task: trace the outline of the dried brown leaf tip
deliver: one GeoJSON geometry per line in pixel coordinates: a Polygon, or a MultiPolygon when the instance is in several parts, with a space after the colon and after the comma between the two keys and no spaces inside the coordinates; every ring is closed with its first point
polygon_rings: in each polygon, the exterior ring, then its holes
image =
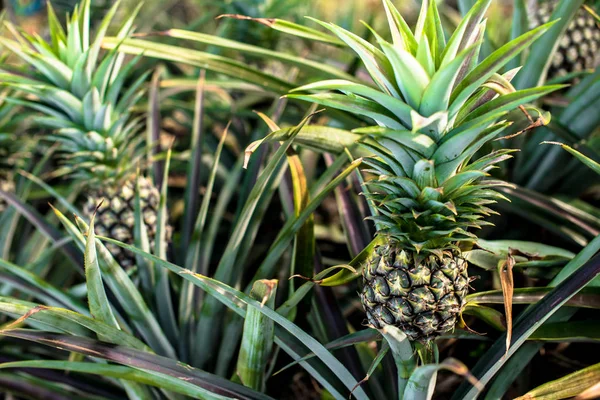
{"type": "Polygon", "coordinates": [[[49,307],[41,305],[37,305],[39,306],[34,307],[22,316],[15,320],[10,322],[0,329],[0,333],[16,329],[25,322],[28,318],[37,313],[41,311],[49,309],[49,307]]]}
{"type": "Polygon", "coordinates": [[[449,358],[442,362],[441,367],[451,371],[458,375],[463,376],[471,385],[475,387],[480,391],[484,390],[484,385],[471,373],[466,365],[460,361],[453,358],[449,358]]]}

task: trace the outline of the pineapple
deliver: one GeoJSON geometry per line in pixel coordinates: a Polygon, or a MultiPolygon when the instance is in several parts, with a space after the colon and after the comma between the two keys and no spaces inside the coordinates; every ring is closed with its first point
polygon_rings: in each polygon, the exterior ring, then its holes
{"type": "Polygon", "coordinates": [[[369,326],[379,329],[387,325],[398,326],[411,340],[425,343],[454,328],[464,306],[469,282],[467,267],[462,251],[477,239],[472,230],[488,224],[483,218],[495,212],[487,206],[505,197],[492,189],[507,183],[489,178],[488,172],[496,164],[511,157],[512,150],[503,148],[477,158],[482,147],[496,138],[510,123],[503,120],[509,110],[564,86],[559,85],[516,91],[510,82],[518,70],[512,70],[500,75],[498,71],[545,32],[552,23],[538,27],[502,47],[483,61],[478,62],[485,26],[484,15],[492,0],[479,0],[467,14],[450,38],[446,41],[435,1],[424,1],[414,33],[408,26],[390,0],[382,0],[393,40],[388,41],[371,29],[378,47],[333,24],[317,21],[336,35],[361,58],[374,84],[337,80],[320,81],[297,88],[293,92],[310,92],[288,96],[354,113],[374,120],[378,126],[358,128],[365,135],[361,145],[373,155],[363,162],[370,167],[364,171],[372,177],[365,182],[365,194],[375,211],[372,217],[377,227],[377,244],[362,264],[363,284],[361,298],[369,326]]]}
{"type": "MultiPolygon", "coordinates": [[[[82,186],[87,199],[83,207],[83,215],[89,218],[103,199],[102,205],[98,210],[96,226],[98,234],[112,236],[128,244],[133,244],[135,186],[139,183],[143,217],[150,244],[155,238],[159,191],[148,178],[136,179],[136,168],[142,166],[146,152],[143,130],[143,117],[132,115],[132,108],[143,93],[141,86],[149,74],[133,76],[132,71],[137,59],[124,64],[124,55],[114,51],[102,55],[100,46],[109,24],[116,11],[116,4],[107,14],[99,26],[95,38],[90,41],[90,0],[85,0],[68,19],[65,33],[49,3],[48,10],[50,42],[39,36],[20,33],[13,26],[9,25],[17,40],[0,38],[1,44],[28,64],[28,69],[17,70],[4,64],[0,80],[29,97],[19,102],[46,115],[35,119],[37,123],[52,130],[49,140],[59,142],[63,163],[62,172],[69,175],[82,186]]],[[[129,267],[135,263],[134,255],[115,246],[109,249],[123,267],[129,267]]],[[[133,16],[123,24],[117,36],[123,39],[130,34],[133,16]]]]}
{"type": "MultiPolygon", "coordinates": [[[[98,211],[95,221],[95,230],[98,235],[110,237],[125,243],[133,244],[133,236],[136,182],[133,178],[124,181],[120,187],[108,187],[104,189],[96,189],[90,193],[83,208],[84,214],[91,217],[101,199],[105,200],[98,211]]],[[[138,181],[142,213],[148,236],[150,248],[154,248],[154,241],[156,234],[156,227],[160,196],[159,191],[148,178],[142,177],[138,181]]],[[[120,247],[113,244],[105,244],[122,267],[128,268],[134,265],[135,259],[131,253],[122,251],[120,247]]]]}
{"type": "MultiPolygon", "coordinates": [[[[552,59],[547,75],[549,79],[560,78],[574,73],[578,73],[596,68],[600,60],[598,53],[600,46],[600,29],[594,16],[582,6],[570,23],[559,41],[557,50],[552,59]]],[[[558,4],[558,0],[531,0],[528,5],[530,29],[549,21],[552,13],[558,4]]]]}

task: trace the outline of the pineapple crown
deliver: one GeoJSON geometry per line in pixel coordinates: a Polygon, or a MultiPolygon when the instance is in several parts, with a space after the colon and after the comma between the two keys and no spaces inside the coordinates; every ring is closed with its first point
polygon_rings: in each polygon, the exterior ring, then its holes
{"type": "Polygon", "coordinates": [[[505,196],[493,191],[494,186],[507,186],[505,182],[486,179],[489,170],[497,163],[511,157],[508,149],[498,150],[472,162],[473,157],[481,147],[495,138],[509,123],[501,120],[511,110],[564,86],[556,85],[516,91],[510,82],[520,69],[498,73],[506,64],[540,37],[554,22],[547,23],[518,37],[479,61],[486,24],[484,16],[492,0],[478,0],[446,41],[444,32],[435,1],[423,0],[414,33],[390,0],[382,0],[392,40],[388,41],[368,26],[379,47],[334,24],[314,20],[331,31],[359,56],[372,79],[372,83],[341,80],[328,80],[311,83],[293,90],[313,94],[292,94],[287,96],[346,111],[375,120],[377,126],[357,129],[367,137],[362,143],[374,156],[364,160],[376,178],[366,183],[367,195],[377,211],[372,218],[377,224],[379,234],[389,235],[406,247],[434,252],[453,247],[459,241],[473,241],[476,237],[468,229],[484,226],[483,217],[494,212],[486,206],[505,196]]]}
{"type": "MultiPolygon", "coordinates": [[[[120,2],[115,3],[98,26],[95,38],[90,38],[90,0],[84,0],[67,19],[65,32],[49,2],[48,9],[49,41],[36,34],[30,35],[20,31],[10,23],[4,23],[14,36],[16,40],[0,37],[0,43],[27,64],[21,68],[15,68],[3,63],[0,67],[0,82],[27,96],[11,97],[8,101],[26,106],[43,114],[35,122],[54,132],[49,139],[59,142],[65,164],[62,173],[68,173],[87,184],[116,180],[129,176],[144,153],[144,143],[138,133],[142,127],[143,117],[132,117],[132,108],[144,93],[141,87],[150,71],[129,82],[138,57],[124,64],[124,56],[115,49],[102,55],[101,44],[120,2]]],[[[131,35],[134,13],[121,27],[116,37],[122,40],[131,35]]]]}

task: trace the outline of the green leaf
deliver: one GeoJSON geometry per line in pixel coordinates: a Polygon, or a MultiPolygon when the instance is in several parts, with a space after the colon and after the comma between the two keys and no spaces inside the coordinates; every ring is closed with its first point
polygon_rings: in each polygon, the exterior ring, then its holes
{"type": "MultiPolygon", "coordinates": [[[[258,391],[264,392],[265,386],[267,364],[273,347],[274,331],[274,322],[256,309],[257,308],[250,307],[246,311],[246,316],[244,320],[244,328],[242,340],[236,367],[237,375],[244,385],[258,391]]],[[[250,293],[250,298],[260,302],[263,307],[274,308],[277,285],[277,280],[260,280],[254,282],[252,291],[250,293]]]]}
{"type": "MultiPolygon", "coordinates": [[[[292,255],[292,264],[290,270],[292,276],[298,274],[304,276],[308,276],[313,274],[315,267],[315,254],[316,250],[314,226],[314,216],[311,214],[305,221],[301,228],[297,232],[294,239],[292,255]]],[[[291,176],[294,210],[293,214],[297,219],[310,203],[310,193],[308,187],[306,174],[299,154],[292,149],[288,149],[288,162],[291,176]]],[[[292,295],[296,286],[291,281],[290,286],[290,295],[292,295]]]]}
{"type": "MultiPolygon", "coordinates": [[[[346,179],[361,163],[363,159],[358,159],[354,161],[337,176],[332,181],[327,183],[324,187],[315,194],[311,194],[312,199],[309,203],[296,218],[288,220],[281,230],[276,238],[273,242],[261,264],[254,275],[253,280],[263,279],[272,275],[275,271],[274,269],[293,237],[322,202],[324,198],[346,179]]],[[[333,173],[337,173],[337,169],[333,169],[333,173]]]]}
{"type": "Polygon", "coordinates": [[[600,164],[578,151],[567,145],[559,142],[544,141],[540,144],[549,144],[561,146],[565,150],[570,153],[574,156],[585,165],[598,174],[600,174],[600,164]]]}
{"type": "Polygon", "coordinates": [[[383,5],[385,10],[388,23],[392,36],[394,45],[398,47],[406,50],[414,54],[417,48],[417,42],[413,34],[408,25],[397,9],[394,5],[391,0],[384,0],[383,5]]]}
{"type": "MultiPolygon", "coordinates": [[[[138,175],[136,179],[135,186],[134,213],[134,242],[135,246],[147,252],[150,252],[150,244],[147,232],[147,228],[144,219],[142,202],[140,194],[143,177],[138,175]]],[[[142,292],[150,294],[149,299],[150,301],[153,297],[154,290],[156,279],[156,274],[154,269],[145,259],[136,256],[136,267],[138,268],[142,292]]]]}
{"type": "Polygon", "coordinates": [[[529,254],[538,257],[559,256],[564,258],[571,259],[575,256],[575,254],[567,250],[557,247],[535,242],[512,240],[495,240],[491,241],[482,239],[478,239],[476,243],[478,247],[487,251],[501,256],[505,258],[511,248],[520,252],[529,254]]]}
{"type": "MultiPolygon", "coordinates": [[[[564,305],[570,307],[593,308],[595,309],[600,308],[600,288],[585,288],[568,300],[564,305]]],[[[536,287],[532,288],[515,288],[512,298],[513,304],[533,304],[539,301],[554,288],[549,287],[536,287]]],[[[479,292],[468,295],[465,299],[466,303],[489,304],[503,304],[503,298],[502,291],[498,290],[493,291],[479,292]]]]}
{"type": "Polygon", "coordinates": [[[0,258],[0,271],[5,271],[12,275],[29,284],[37,290],[33,291],[30,294],[44,301],[45,304],[67,307],[77,312],[82,313],[88,312],[86,306],[76,299],[70,296],[37,275],[27,270],[0,258]]]}
{"type": "Polygon", "coordinates": [[[217,396],[208,391],[198,387],[179,378],[155,372],[149,372],[121,365],[90,363],[92,362],[57,361],[51,360],[35,360],[31,361],[26,361],[8,362],[0,364],[0,369],[23,368],[33,368],[52,369],[73,372],[97,375],[110,378],[115,378],[140,383],[183,394],[196,399],[226,399],[222,396],[217,396]]]}
{"type": "MultiPolygon", "coordinates": [[[[293,133],[287,141],[282,144],[269,161],[259,177],[248,198],[232,231],[233,233],[230,238],[214,275],[215,279],[225,283],[232,283],[235,271],[235,263],[248,227],[251,223],[254,212],[259,209],[262,203],[269,200],[261,195],[266,191],[273,177],[277,175],[282,168],[282,162],[296,135],[304,125],[306,125],[312,116],[312,114],[307,117],[295,128],[293,133]]],[[[210,349],[217,340],[218,330],[213,327],[220,319],[222,307],[215,298],[209,297],[203,304],[197,326],[196,334],[198,338],[195,357],[197,364],[201,366],[209,359],[211,354],[205,349],[210,349]]]]}
{"type": "Polygon", "coordinates": [[[476,317],[492,327],[497,330],[502,332],[506,330],[506,321],[503,313],[493,308],[474,303],[469,303],[463,310],[463,314],[472,316],[476,317]]]}
{"type": "MultiPolygon", "coordinates": [[[[526,32],[529,28],[528,19],[529,21],[526,0],[515,0],[513,3],[513,10],[511,27],[510,36],[511,39],[514,39],[526,32]]],[[[523,64],[520,59],[517,58],[512,60],[508,65],[508,69],[516,68],[523,64]]]]}
{"type": "MultiPolygon", "coordinates": [[[[240,315],[245,316],[244,307],[252,306],[271,319],[278,325],[296,337],[300,341],[333,371],[336,375],[349,390],[353,389],[357,383],[348,370],[321,344],[315,339],[303,331],[290,321],[269,308],[262,305],[248,296],[217,280],[186,270],[133,247],[109,238],[101,238],[106,241],[143,256],[164,267],[178,274],[184,279],[188,280],[200,287],[216,299],[240,315]]],[[[357,399],[367,399],[366,395],[360,387],[354,390],[354,394],[357,399]]],[[[281,343],[277,337],[276,342],[281,347],[281,343]]]]}
{"type": "Polygon", "coordinates": [[[418,50],[417,48],[416,58],[419,63],[427,73],[427,75],[431,77],[435,72],[435,62],[431,53],[429,42],[426,35],[424,36],[419,43],[418,50]]]}
{"type": "Polygon", "coordinates": [[[430,77],[428,73],[414,56],[405,50],[395,48],[390,44],[386,42],[379,43],[388,58],[393,69],[397,86],[398,86],[407,104],[414,109],[419,109],[422,97],[426,87],[430,84],[430,77]]]}
{"type": "Polygon", "coordinates": [[[389,95],[371,87],[353,82],[342,80],[326,80],[305,85],[292,90],[292,92],[319,90],[338,90],[346,93],[350,93],[368,98],[381,105],[398,118],[407,129],[411,129],[411,114],[412,108],[400,99],[389,95]]]}
{"type": "Polygon", "coordinates": [[[483,117],[503,111],[510,111],[523,104],[532,102],[544,96],[557,90],[563,89],[566,85],[553,85],[551,86],[547,86],[521,90],[511,93],[502,95],[478,107],[474,110],[468,113],[460,123],[471,121],[479,117],[483,117]]]}
{"type": "MultiPolygon", "coordinates": [[[[432,157],[434,152],[437,148],[437,143],[427,135],[405,130],[398,130],[382,129],[372,134],[372,137],[379,143],[383,145],[383,147],[393,151],[389,146],[389,141],[392,141],[410,149],[418,153],[423,158],[428,159],[432,157]]],[[[401,160],[401,156],[396,159],[401,160]]]]}
{"type": "MultiPolygon", "coordinates": [[[[341,154],[347,149],[352,149],[363,136],[347,130],[332,127],[317,125],[305,125],[297,134],[294,142],[299,145],[315,151],[328,153],[341,154]]],[[[247,149],[253,150],[264,143],[287,141],[290,137],[290,134],[294,132],[294,127],[290,128],[282,128],[271,133],[264,138],[250,144],[247,149]]]]}
{"type": "Polygon", "coordinates": [[[461,362],[452,358],[448,358],[440,364],[428,364],[418,367],[411,376],[404,393],[407,399],[422,400],[426,400],[431,399],[433,395],[433,391],[435,387],[437,372],[443,369],[449,370],[461,376],[465,376],[470,383],[475,385],[481,391],[483,387],[469,372],[467,367],[461,362]]]}
{"type": "MultiPolygon", "coordinates": [[[[308,295],[310,291],[316,284],[320,284],[330,273],[339,269],[349,269],[354,271],[351,267],[345,266],[333,266],[335,267],[330,267],[323,270],[317,274],[294,291],[294,293],[280,306],[275,310],[281,315],[287,317],[302,300],[308,295]]],[[[296,276],[296,278],[300,278],[300,276],[296,276]]]]}
{"type": "Polygon", "coordinates": [[[448,41],[446,46],[442,54],[442,59],[439,67],[442,68],[454,60],[459,52],[466,47],[466,43],[475,35],[485,14],[491,3],[491,0],[478,0],[476,4],[469,8],[467,13],[466,13],[448,41]]]}
{"type": "Polygon", "coordinates": [[[150,57],[193,65],[202,68],[220,73],[258,85],[281,95],[285,94],[294,87],[291,84],[243,64],[224,57],[176,46],[169,45],[135,39],[126,39],[122,42],[115,38],[105,38],[102,44],[103,48],[108,49],[118,48],[120,52],[137,55],[142,54],[147,57],[150,57]]]}
{"type": "Polygon", "coordinates": [[[296,67],[310,74],[322,74],[329,76],[351,81],[355,81],[356,78],[346,73],[341,69],[332,66],[325,63],[314,61],[304,57],[300,57],[284,52],[270,50],[263,47],[251,45],[220,37],[201,33],[177,29],[170,29],[160,33],[160,36],[164,36],[187,40],[237,51],[255,56],[262,57],[266,60],[277,60],[296,67]]]}
{"type": "Polygon", "coordinates": [[[0,43],[36,69],[50,82],[58,88],[66,90],[70,87],[70,83],[72,79],[72,70],[68,66],[58,59],[56,58],[44,56],[26,47],[22,46],[18,43],[5,37],[0,37],[0,43]]]}
{"type": "Polygon", "coordinates": [[[394,326],[388,325],[383,328],[380,332],[386,340],[390,347],[398,372],[398,399],[410,398],[414,397],[407,397],[406,395],[409,384],[409,380],[417,367],[417,359],[409,339],[401,330],[394,326]]]}
{"type": "MultiPolygon", "coordinates": [[[[61,308],[51,307],[23,301],[12,298],[0,297],[0,310],[6,314],[19,317],[19,322],[34,323],[40,323],[44,325],[46,329],[53,329],[59,332],[66,332],[72,335],[85,336],[89,335],[89,330],[104,338],[111,343],[124,345],[133,348],[144,351],[149,351],[148,347],[138,339],[114,326],[109,325],[94,318],[75,312],[61,308]]],[[[8,325],[2,328],[8,330],[15,326],[8,325]]]]}
{"type": "Polygon", "coordinates": [[[325,106],[350,112],[354,114],[366,116],[387,127],[400,130],[405,129],[403,125],[395,119],[395,117],[388,110],[378,103],[374,101],[359,97],[352,97],[344,95],[331,93],[320,93],[309,95],[299,95],[291,94],[286,96],[289,98],[303,100],[325,106]]]}
{"type": "Polygon", "coordinates": [[[446,40],[443,25],[439,15],[438,6],[436,1],[430,1],[427,11],[427,16],[425,20],[425,27],[424,25],[425,36],[428,40],[431,55],[432,55],[434,65],[438,67],[441,62],[442,54],[446,46],[446,40]]]}
{"type": "MultiPolygon", "coordinates": [[[[196,218],[194,228],[185,262],[186,267],[195,272],[204,272],[200,270],[201,262],[201,247],[204,235],[206,235],[205,228],[207,218],[220,159],[227,135],[228,129],[226,128],[223,133],[220,140],[215,153],[214,160],[209,176],[201,206],[196,218]]],[[[195,340],[193,326],[196,321],[194,313],[196,289],[190,282],[184,281],[182,286],[179,303],[179,320],[182,339],[182,348],[192,348],[195,340]]]]}
{"type": "Polygon", "coordinates": [[[273,400],[270,397],[190,366],[170,358],[163,357],[142,351],[122,346],[105,343],[87,338],[33,331],[16,329],[2,332],[4,335],[30,341],[79,353],[92,357],[96,357],[141,370],[152,375],[158,374],[159,380],[166,375],[183,382],[187,382],[203,392],[207,399],[219,399],[234,398],[248,400],[273,400]]]}
{"type": "MultiPolygon", "coordinates": [[[[90,312],[93,317],[107,324],[118,328],[118,324],[113,314],[105,292],[97,257],[95,239],[94,226],[95,212],[91,218],[87,235],[85,249],[85,255],[84,264],[86,276],[86,282],[90,312]]],[[[99,338],[106,340],[103,336],[99,338]]]]}
{"type": "Polygon", "coordinates": [[[399,97],[399,94],[393,82],[392,84],[393,74],[390,62],[381,51],[362,38],[344,29],[333,24],[328,24],[312,19],[333,32],[351,48],[355,51],[362,61],[373,80],[380,88],[383,92],[394,97],[399,97]]]}
{"type": "Polygon", "coordinates": [[[383,236],[376,236],[367,247],[366,247],[347,265],[351,268],[345,268],[334,275],[323,280],[320,284],[323,286],[337,286],[345,284],[354,280],[361,276],[363,263],[366,261],[376,246],[382,244],[385,240],[383,236]]]}
{"type": "Polygon", "coordinates": [[[334,36],[314,29],[288,21],[276,18],[253,18],[243,15],[225,14],[218,17],[219,18],[227,17],[229,18],[254,21],[262,24],[275,30],[302,38],[338,46],[343,46],[345,43],[334,36]]]}
{"type": "Polygon", "coordinates": [[[491,140],[507,127],[510,123],[499,123],[482,130],[468,130],[451,138],[440,146],[433,155],[433,160],[439,162],[436,166],[436,173],[438,182],[444,182],[451,176],[456,173],[459,166],[475,154],[483,145],[491,140]]]}
{"type": "MultiPolygon", "coordinates": [[[[473,373],[485,386],[512,355],[514,355],[529,336],[546,321],[564,304],[595,277],[600,273],[600,260],[598,256],[591,258],[600,248],[600,237],[597,237],[562,269],[561,273],[552,280],[551,285],[558,285],[540,301],[520,314],[514,326],[511,346],[507,352],[505,344],[506,338],[503,334],[473,368],[473,373]]],[[[453,398],[473,397],[480,393],[478,389],[463,383],[455,393],[453,398]]],[[[522,361],[517,365],[524,365],[522,361]]],[[[498,389],[494,388],[494,393],[498,389]]]]}
{"type": "Polygon", "coordinates": [[[504,45],[489,56],[475,67],[456,87],[453,91],[450,101],[450,116],[455,115],[467,99],[490,77],[506,64],[514,57],[529,46],[552,26],[555,22],[550,22],[532,30],[504,45]]]}
{"type": "MultiPolygon", "coordinates": [[[[148,307],[142,296],[127,274],[114,260],[111,254],[102,243],[98,243],[97,249],[100,250],[101,261],[100,265],[104,279],[119,303],[123,308],[137,330],[144,339],[150,345],[152,349],[158,353],[174,357],[175,353],[154,315],[148,307]]],[[[72,223],[58,210],[53,208],[55,214],[63,225],[76,244],[83,250],[86,242],[85,239],[76,226],[72,223]]],[[[83,230],[89,229],[88,225],[80,219],[76,220],[83,230]]]]}
{"type": "MultiPolygon", "coordinates": [[[[168,271],[161,269],[157,269],[154,265],[156,278],[155,295],[156,306],[160,323],[171,342],[176,344],[179,340],[179,331],[177,325],[171,290],[171,283],[168,271]]],[[[154,253],[162,259],[166,259],[167,239],[166,233],[167,225],[167,206],[166,208],[167,196],[168,180],[171,156],[171,148],[167,152],[163,173],[161,180],[160,195],[156,224],[156,236],[154,253]]]]}
{"type": "Polygon", "coordinates": [[[423,94],[419,109],[420,114],[424,116],[430,116],[439,111],[447,110],[453,86],[456,79],[461,69],[467,60],[482,43],[475,43],[464,50],[459,54],[450,62],[435,72],[425,90],[423,94]]]}
{"type": "Polygon", "coordinates": [[[599,363],[567,375],[563,377],[546,383],[528,392],[523,396],[517,398],[514,400],[527,400],[525,399],[538,400],[563,399],[575,397],[581,394],[588,389],[598,385],[600,381],[600,363],[599,363]]]}
{"type": "Polygon", "coordinates": [[[532,334],[529,338],[531,340],[536,340],[554,342],[600,342],[600,323],[597,321],[569,321],[567,322],[563,322],[547,323],[543,325],[532,334]]]}

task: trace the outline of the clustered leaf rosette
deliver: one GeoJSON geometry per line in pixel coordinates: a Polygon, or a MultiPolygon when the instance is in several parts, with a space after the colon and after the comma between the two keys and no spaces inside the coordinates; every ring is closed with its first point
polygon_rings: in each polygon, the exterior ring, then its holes
{"type": "MultiPolygon", "coordinates": [[[[68,16],[65,32],[49,2],[48,11],[49,41],[35,33],[31,35],[21,31],[9,22],[5,23],[15,39],[0,36],[0,44],[24,61],[25,66],[13,67],[4,62],[0,67],[0,83],[26,95],[21,97],[12,97],[6,100],[39,111],[43,116],[36,118],[37,125],[51,129],[52,135],[49,139],[60,143],[60,150],[64,156],[65,167],[63,172],[71,174],[77,179],[90,185],[105,183],[107,179],[117,180],[131,175],[144,153],[143,135],[138,134],[143,127],[142,118],[131,116],[131,109],[143,95],[142,85],[151,71],[146,72],[134,79],[131,75],[139,57],[125,63],[125,54],[119,53],[117,49],[101,54],[101,43],[117,10],[118,1],[110,10],[99,25],[94,38],[90,38],[90,0],[85,0],[68,16]]],[[[135,12],[122,26],[116,36],[123,40],[131,34],[135,12]]]]}
{"type": "Polygon", "coordinates": [[[499,73],[505,65],[547,31],[554,22],[542,25],[511,41],[479,61],[486,24],[484,16],[492,0],[479,0],[467,14],[447,41],[442,26],[435,1],[424,1],[413,33],[390,0],[382,0],[393,41],[388,41],[368,26],[377,42],[378,47],[336,25],[315,20],[340,38],[362,61],[373,82],[326,80],[299,87],[293,92],[312,92],[308,94],[292,94],[288,96],[367,117],[375,121],[378,126],[356,129],[367,136],[362,143],[374,156],[364,160],[376,178],[367,182],[367,196],[378,212],[372,218],[377,224],[378,234],[389,236],[406,248],[434,253],[441,257],[443,249],[454,248],[459,241],[472,241],[477,237],[468,230],[485,225],[484,217],[495,213],[487,206],[503,196],[492,189],[507,183],[487,178],[495,164],[511,157],[512,149],[501,149],[477,159],[473,159],[482,146],[496,138],[510,123],[504,119],[509,111],[563,87],[556,85],[517,90],[509,83],[520,69],[499,73]]]}

